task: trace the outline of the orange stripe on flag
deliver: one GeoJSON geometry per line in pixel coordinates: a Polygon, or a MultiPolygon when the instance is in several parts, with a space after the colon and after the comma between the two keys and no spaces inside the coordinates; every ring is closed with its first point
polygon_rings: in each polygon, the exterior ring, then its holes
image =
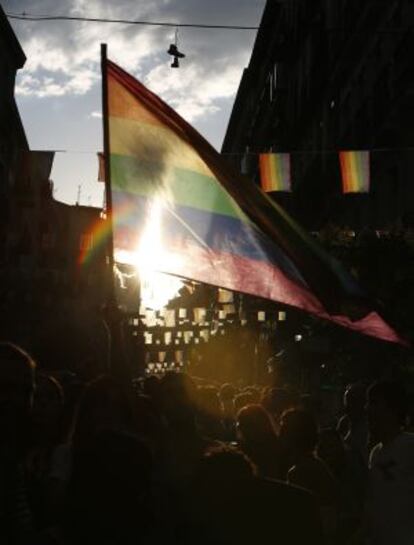
{"type": "Polygon", "coordinates": [[[150,124],[163,126],[163,123],[153,114],[139,102],[134,97],[129,91],[116,80],[113,78],[108,78],[108,104],[109,116],[118,117],[150,124]]]}

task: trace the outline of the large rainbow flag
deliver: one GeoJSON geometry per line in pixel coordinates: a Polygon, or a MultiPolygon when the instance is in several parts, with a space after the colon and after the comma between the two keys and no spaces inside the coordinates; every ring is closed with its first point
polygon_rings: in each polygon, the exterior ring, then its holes
{"type": "Polygon", "coordinates": [[[399,337],[369,304],[354,279],[278,206],[254,184],[231,170],[217,151],[192,127],[158,97],[114,63],[107,61],[106,67],[108,95],[109,157],[112,189],[114,257],[118,263],[135,264],[150,260],[152,268],[162,272],[269,299],[293,306],[356,331],[390,341],[399,342],[399,337]]]}

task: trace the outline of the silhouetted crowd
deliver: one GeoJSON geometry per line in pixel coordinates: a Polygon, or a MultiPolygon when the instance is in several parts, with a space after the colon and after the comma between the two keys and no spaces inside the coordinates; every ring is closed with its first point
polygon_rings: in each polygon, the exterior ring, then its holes
{"type": "Polygon", "coordinates": [[[252,386],[240,388],[232,384],[215,385],[178,373],[167,373],[161,378],[149,377],[131,387],[104,375],[84,385],[72,373],[45,375],[28,354],[11,343],[0,343],[0,545],[150,544],[219,545],[269,544],[414,545],[414,434],[408,433],[412,427],[412,406],[402,384],[384,379],[369,385],[358,383],[346,387],[341,414],[322,415],[317,398],[281,388],[252,386]]]}

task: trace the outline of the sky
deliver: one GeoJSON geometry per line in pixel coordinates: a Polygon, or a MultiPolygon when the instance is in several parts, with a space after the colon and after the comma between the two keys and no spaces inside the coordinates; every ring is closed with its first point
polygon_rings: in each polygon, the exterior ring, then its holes
{"type": "MultiPolygon", "coordinates": [[[[103,184],[97,181],[98,166],[96,152],[102,149],[101,87],[100,72],[100,43],[108,43],[108,57],[127,70],[174,108],[204,136],[215,148],[220,149],[243,69],[248,64],[256,33],[249,30],[193,29],[181,28],[178,32],[178,48],[187,55],[178,69],[170,68],[172,58],[166,52],[175,37],[175,28],[80,22],[36,22],[9,20],[27,57],[25,67],[18,72],[15,94],[31,150],[63,150],[56,154],[52,174],[56,200],[85,205],[101,206],[103,201],[103,184]]],[[[2,0],[3,9],[8,13],[38,15],[73,15],[77,16],[171,22],[250,26],[258,26],[266,0],[27,0],[2,0]]]]}

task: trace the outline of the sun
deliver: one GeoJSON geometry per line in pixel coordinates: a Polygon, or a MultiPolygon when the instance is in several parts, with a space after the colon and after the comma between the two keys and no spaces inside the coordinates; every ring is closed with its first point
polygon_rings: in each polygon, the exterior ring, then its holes
{"type": "Polygon", "coordinates": [[[167,305],[169,301],[177,295],[184,283],[178,278],[159,271],[170,270],[179,258],[168,251],[164,244],[162,234],[162,217],[165,205],[162,197],[154,199],[147,212],[147,218],[145,227],[140,236],[137,248],[134,252],[121,251],[115,252],[115,261],[133,266],[136,270],[140,280],[140,289],[141,305],[148,309],[159,310],[167,305]]]}

